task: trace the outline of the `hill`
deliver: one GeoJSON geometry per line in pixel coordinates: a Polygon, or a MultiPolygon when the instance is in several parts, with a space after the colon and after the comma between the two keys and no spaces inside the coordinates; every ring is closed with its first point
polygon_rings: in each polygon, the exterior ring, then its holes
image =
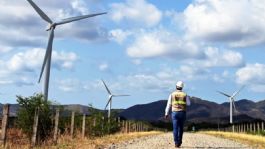
{"type": "MultiPolygon", "coordinates": [[[[229,102],[227,102],[220,104],[195,97],[191,97],[191,106],[188,106],[187,111],[187,121],[196,123],[203,122],[215,122],[219,121],[221,123],[229,123],[229,102]]],[[[133,106],[127,109],[120,113],[120,116],[127,119],[136,120],[157,121],[162,120],[164,115],[167,102],[166,100],[161,100],[147,104],[137,105],[133,106]]],[[[248,100],[244,99],[235,102],[237,112],[234,112],[234,122],[240,122],[251,121],[255,119],[261,119],[265,120],[265,101],[255,102],[248,100]]]]}

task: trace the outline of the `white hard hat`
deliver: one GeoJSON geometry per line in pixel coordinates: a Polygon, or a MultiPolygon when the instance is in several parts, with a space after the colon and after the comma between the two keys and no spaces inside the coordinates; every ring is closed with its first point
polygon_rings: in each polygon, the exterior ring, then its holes
{"type": "Polygon", "coordinates": [[[176,84],[176,87],[183,88],[184,87],[184,83],[182,81],[178,81],[176,84]]]}

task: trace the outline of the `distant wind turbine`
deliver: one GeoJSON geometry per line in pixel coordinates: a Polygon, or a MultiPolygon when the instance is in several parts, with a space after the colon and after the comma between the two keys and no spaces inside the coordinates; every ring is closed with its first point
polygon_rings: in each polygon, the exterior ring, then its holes
{"type": "Polygon", "coordinates": [[[102,81],[109,95],[107,105],[106,103],[105,109],[106,111],[107,106],[109,106],[108,113],[108,117],[110,120],[111,113],[112,101],[112,97],[127,96],[131,96],[129,95],[114,95],[112,94],[107,86],[103,80],[102,81]]]}
{"type": "Polygon", "coordinates": [[[95,17],[94,16],[106,14],[106,12],[94,14],[85,15],[81,16],[74,17],[63,19],[62,21],[58,22],[53,22],[38,6],[31,0],[27,0],[35,10],[40,16],[41,18],[50,24],[50,27],[45,31],[49,31],[49,38],[47,48],[42,66],[41,71],[38,82],[40,83],[44,69],[45,67],[45,71],[44,90],[44,98],[47,102],[48,97],[49,79],[50,75],[50,71],[52,52],[52,47],[54,35],[54,31],[57,25],[60,25],[76,21],[91,17],[95,17]]]}
{"type": "Polygon", "coordinates": [[[235,97],[238,93],[239,95],[239,92],[246,86],[242,86],[238,91],[236,91],[231,95],[229,95],[223,92],[219,91],[216,91],[219,93],[229,98],[230,104],[230,124],[233,124],[233,108],[234,106],[234,110],[237,111],[236,109],[235,102],[235,97]]]}

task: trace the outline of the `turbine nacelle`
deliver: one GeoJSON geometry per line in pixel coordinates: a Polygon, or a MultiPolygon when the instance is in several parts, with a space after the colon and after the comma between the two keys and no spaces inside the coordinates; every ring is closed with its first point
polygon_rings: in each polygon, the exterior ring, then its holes
{"type": "Polygon", "coordinates": [[[51,29],[55,29],[57,25],[56,23],[52,23],[54,24],[50,24],[48,28],[47,27],[46,31],[50,31],[51,29]]]}

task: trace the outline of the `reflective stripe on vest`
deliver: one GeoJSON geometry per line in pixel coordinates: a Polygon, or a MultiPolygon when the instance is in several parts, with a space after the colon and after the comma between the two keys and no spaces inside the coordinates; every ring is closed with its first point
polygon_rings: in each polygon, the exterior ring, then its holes
{"type": "Polygon", "coordinates": [[[172,103],[173,105],[178,104],[186,105],[186,102],[181,100],[177,100],[179,101],[173,101],[172,103]]]}
{"type": "Polygon", "coordinates": [[[186,95],[187,97],[186,93],[185,93],[181,91],[176,91],[171,94],[172,102],[172,111],[185,111],[186,109],[186,95]]]}

